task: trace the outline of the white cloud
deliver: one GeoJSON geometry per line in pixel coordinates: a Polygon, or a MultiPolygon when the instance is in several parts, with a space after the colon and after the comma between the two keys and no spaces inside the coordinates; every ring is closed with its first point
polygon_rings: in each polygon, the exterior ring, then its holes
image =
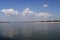
{"type": "Polygon", "coordinates": [[[0,11],[6,15],[17,15],[18,13],[18,11],[11,8],[9,9],[3,9],[0,11]]]}
{"type": "Polygon", "coordinates": [[[51,14],[47,13],[39,12],[41,13],[36,13],[35,15],[36,17],[47,18],[53,16],[51,14]]]}
{"type": "Polygon", "coordinates": [[[22,12],[23,16],[27,16],[27,15],[29,16],[33,15],[35,17],[46,18],[53,16],[52,15],[46,12],[43,12],[37,13],[33,11],[32,12],[29,8],[25,8],[27,9],[24,9],[23,14],[22,12]]]}
{"type": "MultiPolygon", "coordinates": [[[[23,13],[19,15],[28,16],[26,15],[30,16],[34,15],[32,16],[34,17],[46,18],[53,16],[52,15],[46,12],[45,13],[43,12],[37,13],[33,11],[32,11],[28,8],[24,9],[24,11],[22,12],[23,13]]],[[[6,15],[18,15],[18,11],[11,8],[9,9],[2,9],[1,12],[2,12],[6,15]]]]}
{"type": "Polygon", "coordinates": [[[15,20],[17,21],[17,20],[20,21],[20,20],[28,20],[29,21],[29,20],[41,20],[41,18],[45,20],[45,19],[51,19],[49,17],[52,17],[53,15],[47,12],[35,12],[31,10],[29,8],[24,9],[25,10],[18,15],[19,12],[17,10],[12,9],[11,7],[10,9],[2,9],[1,12],[4,13],[5,15],[12,15],[12,16],[9,16],[9,17],[7,16],[8,18],[5,18],[9,20],[12,19],[13,22],[15,20]],[[18,15],[18,16],[15,16],[13,17],[13,15],[18,15]],[[9,18],[10,17],[10,18],[9,18]]]}
{"type": "Polygon", "coordinates": [[[25,8],[27,9],[24,9],[23,13],[24,17],[26,15],[31,15],[35,12],[31,11],[29,8],[25,8]]]}
{"type": "Polygon", "coordinates": [[[48,7],[48,4],[44,4],[43,7],[48,7]]]}

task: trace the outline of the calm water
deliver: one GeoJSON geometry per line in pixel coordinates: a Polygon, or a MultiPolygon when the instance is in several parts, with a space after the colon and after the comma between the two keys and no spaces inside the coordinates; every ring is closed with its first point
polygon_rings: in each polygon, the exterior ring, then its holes
{"type": "Polygon", "coordinates": [[[60,23],[0,23],[0,36],[1,34],[0,39],[1,40],[60,40],[60,23]]]}

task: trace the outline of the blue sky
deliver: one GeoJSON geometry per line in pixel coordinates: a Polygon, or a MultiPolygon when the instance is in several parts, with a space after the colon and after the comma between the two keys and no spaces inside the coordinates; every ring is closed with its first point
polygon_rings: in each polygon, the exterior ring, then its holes
{"type": "Polygon", "coordinates": [[[60,19],[60,7],[59,3],[60,5],[60,0],[0,0],[0,21],[34,21],[45,20],[49,20],[60,19]]]}

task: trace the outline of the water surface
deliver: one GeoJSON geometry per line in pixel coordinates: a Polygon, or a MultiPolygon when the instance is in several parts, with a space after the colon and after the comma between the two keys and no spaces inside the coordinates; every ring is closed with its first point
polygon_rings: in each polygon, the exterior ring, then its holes
{"type": "Polygon", "coordinates": [[[0,33],[1,37],[0,35],[0,40],[3,40],[1,39],[6,40],[4,39],[9,40],[60,40],[60,23],[46,23],[42,22],[44,23],[0,23],[0,33]]]}

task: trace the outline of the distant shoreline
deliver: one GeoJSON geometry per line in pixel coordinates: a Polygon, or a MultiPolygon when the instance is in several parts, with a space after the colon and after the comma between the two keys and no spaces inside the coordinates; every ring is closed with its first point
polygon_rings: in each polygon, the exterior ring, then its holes
{"type": "Polygon", "coordinates": [[[60,23],[60,22],[51,22],[43,21],[45,22],[39,21],[32,21],[30,22],[0,22],[1,23],[60,23]]]}
{"type": "Polygon", "coordinates": [[[35,23],[60,23],[60,22],[32,22],[35,23]]]}

